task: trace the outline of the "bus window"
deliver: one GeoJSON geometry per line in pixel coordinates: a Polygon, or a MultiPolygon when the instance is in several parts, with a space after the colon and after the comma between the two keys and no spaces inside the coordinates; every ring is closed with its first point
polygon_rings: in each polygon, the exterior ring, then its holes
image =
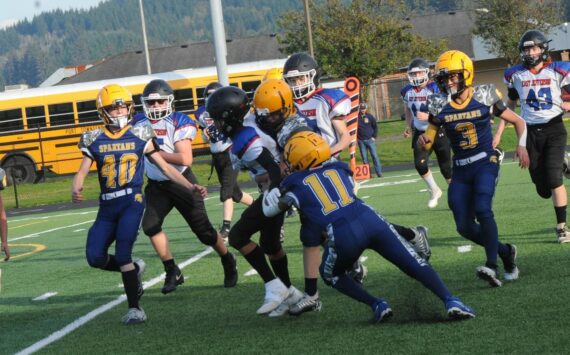
{"type": "Polygon", "coordinates": [[[98,121],[99,119],[95,101],[86,101],[82,102],[76,102],[78,115],[79,123],[84,123],[98,121]]]}
{"type": "Polygon", "coordinates": [[[34,107],[27,107],[26,110],[27,124],[27,128],[30,129],[45,128],[46,126],[45,113],[44,106],[38,106],[34,107]]]}
{"type": "Polygon", "coordinates": [[[50,121],[51,127],[72,124],[74,124],[74,115],[73,110],[72,103],[65,103],[61,104],[48,105],[48,108],[50,117],[50,121]]]}
{"type": "Polygon", "coordinates": [[[142,95],[138,94],[140,95],[133,95],[134,108],[136,112],[142,112],[143,110],[141,98],[142,95]]]}
{"type": "Polygon", "coordinates": [[[192,88],[188,89],[175,90],[174,93],[175,100],[174,101],[174,106],[176,111],[184,113],[187,115],[189,115],[194,112],[193,93],[192,88]]]}
{"type": "Polygon", "coordinates": [[[253,97],[254,92],[261,82],[262,81],[249,81],[247,82],[242,82],[242,90],[244,90],[247,94],[250,99],[254,98],[253,97]]]}
{"type": "Polygon", "coordinates": [[[203,88],[198,88],[196,89],[197,99],[197,103],[198,107],[205,105],[204,95],[205,87],[203,88]]]}
{"type": "Polygon", "coordinates": [[[22,113],[21,109],[13,109],[7,110],[0,111],[0,132],[5,132],[19,130],[23,130],[23,124],[22,113]]]}

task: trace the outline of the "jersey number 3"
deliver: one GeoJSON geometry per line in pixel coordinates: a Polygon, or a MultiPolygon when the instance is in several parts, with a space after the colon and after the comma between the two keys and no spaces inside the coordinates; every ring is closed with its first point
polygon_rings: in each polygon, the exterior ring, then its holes
{"type": "Polygon", "coordinates": [[[312,174],[308,176],[303,180],[304,184],[309,186],[322,207],[321,210],[324,216],[337,210],[341,207],[345,206],[353,202],[354,200],[350,195],[346,186],[340,177],[337,171],[333,170],[326,170],[323,174],[327,181],[322,181],[317,174],[312,174]],[[325,186],[332,186],[338,196],[338,201],[334,201],[331,197],[325,186]]]}
{"type": "Polygon", "coordinates": [[[128,153],[121,155],[118,166],[117,167],[115,155],[105,155],[103,160],[104,162],[101,172],[101,176],[106,178],[106,187],[110,189],[118,188],[116,186],[123,186],[130,182],[134,176],[138,157],[135,153],[128,153]]]}

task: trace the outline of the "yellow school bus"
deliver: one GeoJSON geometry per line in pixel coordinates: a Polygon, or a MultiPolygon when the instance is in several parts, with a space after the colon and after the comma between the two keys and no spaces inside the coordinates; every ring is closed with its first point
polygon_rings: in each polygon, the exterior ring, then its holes
{"type": "MultiPolygon", "coordinates": [[[[176,111],[183,112],[191,117],[196,108],[203,104],[203,90],[210,82],[217,81],[216,71],[214,67],[207,68],[191,69],[147,75],[120,78],[83,83],[0,93],[0,166],[6,170],[9,178],[13,178],[20,182],[35,182],[41,173],[48,171],[57,174],[71,174],[78,170],[82,156],[77,144],[82,132],[100,127],[102,123],[97,114],[95,99],[100,89],[107,84],[116,83],[128,88],[133,94],[136,111],[142,111],[140,96],[145,85],[153,79],[164,79],[173,87],[175,99],[174,104],[176,111]]],[[[285,59],[228,65],[229,83],[240,88],[252,94],[265,74],[270,69],[283,67],[285,59]]],[[[193,144],[194,156],[209,152],[207,144],[203,142],[201,134],[198,133],[193,144]]]]}

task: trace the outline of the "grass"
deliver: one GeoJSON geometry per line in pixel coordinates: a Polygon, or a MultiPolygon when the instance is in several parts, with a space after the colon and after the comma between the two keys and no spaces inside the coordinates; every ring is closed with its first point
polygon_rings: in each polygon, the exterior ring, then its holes
{"type": "MultiPolygon", "coordinates": [[[[17,186],[17,195],[13,187],[8,187],[3,194],[5,206],[9,209],[16,207],[16,194],[21,208],[70,202],[72,176],[63,176],[49,175],[45,182],[34,184],[26,184],[17,186]]],[[[379,123],[379,138],[377,142],[378,152],[383,167],[405,164],[410,164],[413,160],[413,155],[411,147],[411,138],[404,139],[402,135],[405,125],[404,121],[398,120],[379,123]]],[[[195,162],[192,168],[200,183],[206,186],[213,187],[218,186],[218,181],[215,172],[209,181],[210,171],[209,156],[195,157],[195,162]]],[[[99,187],[96,173],[90,173],[85,181],[84,192],[86,199],[96,200],[99,195],[99,187]]],[[[505,131],[501,145],[506,151],[515,151],[516,133],[510,125],[509,128],[505,131]]],[[[249,181],[249,175],[242,172],[238,178],[241,183],[249,181]]],[[[345,151],[340,155],[344,162],[348,160],[349,154],[345,151]]],[[[356,152],[357,162],[361,163],[360,153],[356,152]]],[[[570,121],[565,121],[566,127],[570,132],[570,121]]]]}
{"type": "MultiPolygon", "coordinates": [[[[567,269],[568,245],[557,245],[553,228],[555,220],[551,201],[538,198],[527,172],[518,170],[516,164],[508,163],[501,168],[501,177],[493,205],[502,240],[519,246],[520,280],[495,289],[475,278],[475,268],[485,262],[483,249],[474,245],[472,252],[459,253],[457,248],[470,243],[457,236],[452,216],[443,198],[436,209],[428,210],[425,186],[414,171],[387,172],[384,178],[369,181],[360,189],[359,196],[382,213],[392,222],[405,225],[428,225],[433,252],[431,262],[451,290],[477,311],[477,319],[453,323],[446,320],[442,304],[428,291],[374,253],[365,252],[369,275],[365,285],[372,293],[387,298],[395,312],[394,317],[383,325],[370,325],[371,312],[366,306],[354,302],[318,281],[324,306],[322,312],[272,319],[254,314],[263,297],[263,287],[258,276],[244,276],[249,269],[245,259],[238,257],[240,279],[236,288],[226,290],[221,286],[223,277],[219,260],[212,253],[182,269],[188,281],[174,293],[166,296],[160,293],[161,282],[147,289],[141,303],[149,318],[147,323],[129,328],[118,321],[127,309],[124,302],[39,351],[44,354],[77,353],[87,354],[114,353],[173,353],[314,354],[379,353],[410,354],[567,353],[566,331],[570,325],[567,303],[570,286],[567,269]]],[[[95,217],[95,209],[89,208],[9,219],[10,241],[15,258],[7,263],[0,263],[2,271],[2,287],[0,295],[1,354],[15,353],[59,330],[98,307],[116,299],[122,292],[119,275],[91,269],[86,264],[84,253],[86,231],[95,217]],[[34,247],[25,244],[44,245],[46,249],[33,255],[17,257],[34,247]],[[45,301],[31,301],[45,292],[59,292],[45,301]]],[[[189,231],[182,218],[174,211],[168,218],[165,226],[176,261],[182,263],[205,249],[189,231]]],[[[299,289],[303,285],[302,250],[298,240],[299,220],[295,217],[286,220],[286,243],[292,280],[299,289]]],[[[162,266],[145,236],[141,235],[135,246],[135,256],[144,258],[147,263],[146,281],[161,275],[162,266]]],[[[221,205],[215,195],[206,201],[212,222],[221,221],[221,205]]],[[[446,185],[439,173],[434,176],[441,187],[446,185]]],[[[243,208],[236,206],[236,217],[243,208]]]]}

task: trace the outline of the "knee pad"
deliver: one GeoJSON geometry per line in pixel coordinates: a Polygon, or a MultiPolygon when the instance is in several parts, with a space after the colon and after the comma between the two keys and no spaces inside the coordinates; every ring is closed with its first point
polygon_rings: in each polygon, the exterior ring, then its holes
{"type": "Polygon", "coordinates": [[[243,192],[241,191],[238,192],[240,193],[235,193],[232,195],[232,199],[235,203],[239,203],[242,200],[243,196],[243,192]]]}
{"type": "Polygon", "coordinates": [[[278,253],[282,248],[281,242],[279,241],[279,237],[277,237],[275,241],[268,242],[266,241],[260,242],[260,246],[264,252],[264,253],[268,255],[272,255],[278,253]]]}
{"type": "Polygon", "coordinates": [[[197,234],[199,240],[205,245],[210,246],[214,246],[217,241],[218,233],[212,226],[209,231],[205,233],[201,233],[197,234]]]}
{"type": "Polygon", "coordinates": [[[108,258],[107,254],[102,254],[96,255],[88,251],[87,250],[86,255],[87,261],[89,266],[95,268],[104,268],[107,262],[108,258]]]}
{"type": "Polygon", "coordinates": [[[144,222],[142,228],[144,233],[149,237],[152,237],[156,235],[161,232],[162,232],[162,229],[160,225],[145,225],[144,222]]]}
{"type": "Polygon", "coordinates": [[[537,184],[536,186],[536,190],[539,196],[545,199],[551,198],[552,194],[551,188],[545,185],[541,184],[537,184]]]}
{"type": "Polygon", "coordinates": [[[427,160],[426,158],[422,158],[420,157],[419,159],[415,160],[415,167],[418,173],[422,176],[428,173],[429,170],[427,160]]]}
{"type": "Polygon", "coordinates": [[[227,189],[222,188],[220,191],[220,201],[223,203],[227,200],[231,198],[232,198],[232,196],[231,191],[227,191],[227,189]]]}
{"type": "Polygon", "coordinates": [[[233,247],[234,249],[239,250],[248,244],[250,240],[251,236],[244,237],[244,234],[239,231],[239,227],[237,228],[235,227],[239,225],[235,225],[232,229],[231,227],[228,237],[229,245],[233,247]]]}
{"type": "Polygon", "coordinates": [[[556,174],[558,175],[549,175],[547,178],[547,185],[550,190],[555,189],[562,185],[563,183],[562,175],[560,174],[556,174]]]}

